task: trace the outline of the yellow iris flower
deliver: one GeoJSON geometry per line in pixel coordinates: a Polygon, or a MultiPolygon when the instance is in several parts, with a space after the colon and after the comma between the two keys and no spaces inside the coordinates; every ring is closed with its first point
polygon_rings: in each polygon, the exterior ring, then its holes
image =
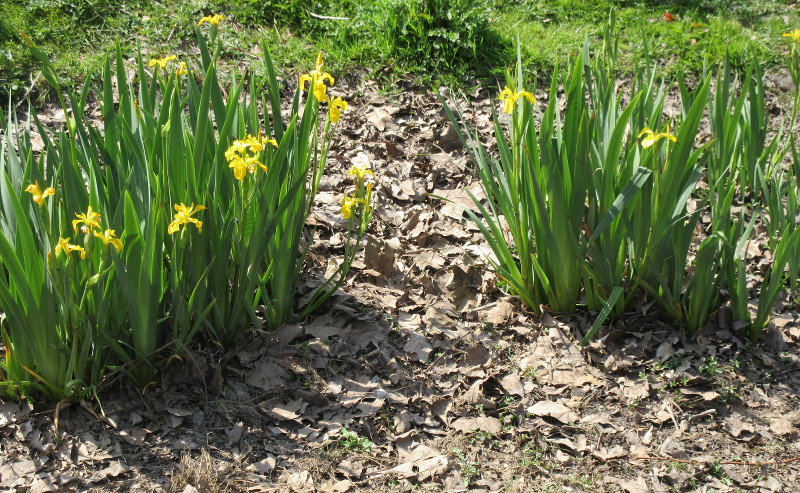
{"type": "Polygon", "coordinates": [[[328,80],[330,85],[334,85],[334,79],[328,72],[322,72],[322,68],[324,64],[321,51],[319,51],[315,69],[308,73],[300,76],[299,83],[300,89],[304,91],[306,82],[309,82],[312,87],[314,95],[319,102],[326,101],[326,96],[327,88],[323,81],[328,80]]]}
{"type": "Polygon", "coordinates": [[[340,211],[344,219],[350,219],[352,215],[354,206],[355,208],[357,204],[363,204],[369,211],[369,206],[368,202],[364,199],[359,198],[350,196],[343,196],[341,203],[341,207],[340,211]]]}
{"type": "Polygon", "coordinates": [[[151,59],[148,64],[148,67],[159,66],[157,67],[163,70],[166,69],[169,62],[178,58],[174,55],[170,55],[165,57],[151,59]]]}
{"type": "Polygon", "coordinates": [[[504,89],[500,94],[498,99],[504,104],[504,113],[511,114],[518,99],[522,97],[526,98],[532,104],[536,104],[536,100],[533,94],[524,90],[515,93],[506,85],[504,89]]]}
{"type": "Polygon", "coordinates": [[[372,170],[366,165],[361,165],[355,164],[348,170],[348,175],[352,175],[355,176],[356,180],[360,182],[364,181],[368,175],[374,176],[372,170]]]}
{"type": "Polygon", "coordinates": [[[106,229],[104,233],[93,232],[94,236],[102,240],[106,247],[110,244],[115,247],[115,248],[119,253],[123,246],[121,240],[116,237],[115,230],[111,229],[106,229]]]}
{"type": "Polygon", "coordinates": [[[669,126],[667,126],[666,131],[661,133],[656,133],[648,127],[644,128],[640,133],[637,138],[642,138],[644,135],[644,139],[641,142],[642,147],[646,149],[650,147],[660,140],[666,138],[674,143],[678,140],[675,136],[669,133],[669,126]]]}
{"type": "Polygon", "coordinates": [[[200,205],[194,206],[194,204],[187,206],[182,203],[180,204],[175,204],[173,208],[177,211],[174,215],[174,219],[168,226],[168,234],[172,234],[180,229],[181,225],[192,223],[196,225],[198,232],[202,233],[202,222],[196,218],[190,217],[194,214],[202,210],[207,209],[205,206],[200,205]]]}
{"type": "Polygon", "coordinates": [[[254,156],[244,156],[246,157],[237,156],[229,162],[229,168],[233,168],[234,176],[239,181],[243,180],[247,173],[254,174],[257,168],[261,168],[264,172],[268,172],[268,167],[262,163],[254,156]]]}
{"type": "Polygon", "coordinates": [[[348,103],[340,97],[336,97],[334,98],[329,98],[328,100],[330,119],[333,124],[337,123],[341,117],[341,113],[347,110],[348,103]]]}
{"type": "Polygon", "coordinates": [[[55,194],[55,189],[51,187],[46,188],[44,191],[41,190],[37,180],[34,184],[29,185],[24,191],[32,194],[32,200],[40,206],[44,206],[44,199],[47,197],[55,194]]]}
{"type": "Polygon", "coordinates": [[[226,160],[231,161],[238,157],[245,155],[250,146],[248,143],[243,140],[237,140],[232,143],[230,147],[226,150],[225,155],[226,160]]]}
{"type": "Polygon", "coordinates": [[[246,175],[248,165],[244,158],[237,156],[229,161],[229,168],[233,168],[234,177],[239,181],[243,180],[246,175]]]}
{"type": "Polygon", "coordinates": [[[274,139],[268,139],[260,135],[256,137],[248,134],[244,139],[234,141],[225,153],[225,157],[237,180],[243,180],[247,173],[255,173],[257,168],[261,168],[264,172],[268,171],[267,166],[259,161],[255,155],[263,150],[264,144],[271,143],[274,147],[278,147],[278,142],[274,139]]]}
{"type": "Polygon", "coordinates": [[[188,71],[186,63],[186,62],[181,61],[183,62],[179,62],[179,64],[176,70],[176,75],[179,77],[188,75],[188,71]]]}
{"type": "Polygon", "coordinates": [[[213,26],[217,26],[221,20],[225,20],[225,17],[219,14],[215,14],[212,16],[208,16],[202,17],[198,23],[198,26],[203,25],[201,24],[207,23],[213,26]]]}
{"type": "Polygon", "coordinates": [[[86,253],[84,248],[79,246],[70,244],[69,242],[70,238],[59,238],[58,242],[55,249],[55,253],[58,254],[59,251],[63,251],[67,257],[70,257],[72,251],[76,251],[80,252],[82,259],[86,259],[86,253]]]}
{"type": "Polygon", "coordinates": [[[85,225],[81,228],[82,232],[87,233],[92,228],[100,228],[100,224],[98,219],[101,215],[93,211],[91,206],[89,206],[86,214],[75,214],[78,219],[72,221],[73,229],[77,233],[79,224],[85,225]]]}
{"type": "Polygon", "coordinates": [[[782,36],[785,37],[791,38],[793,42],[797,42],[800,38],[800,29],[796,29],[787,33],[783,33],[782,36]]]}

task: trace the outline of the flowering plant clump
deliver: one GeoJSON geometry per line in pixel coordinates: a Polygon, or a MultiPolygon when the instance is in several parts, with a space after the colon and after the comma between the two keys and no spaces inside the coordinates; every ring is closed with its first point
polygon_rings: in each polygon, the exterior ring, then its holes
{"type": "MultiPolygon", "coordinates": [[[[275,328],[295,318],[302,318],[321,305],[345,279],[372,215],[372,171],[364,167],[351,170],[356,183],[343,202],[349,233],[343,262],[334,275],[300,304],[297,291],[306,265],[305,230],[338,124],[349,104],[341,97],[327,94],[335,79],[324,70],[321,52],[312,71],[302,76],[291,106],[281,100],[281,88],[266,45],[263,50],[267,76],[246,85],[236,78],[225,88],[216,73],[222,42],[217,36],[222,14],[200,18],[197,26],[211,25],[210,33],[196,28],[200,57],[179,61],[177,53],[134,62],[135,83],[116,76],[127,64],[120,50],[109,54],[102,80],[115,82],[99,92],[104,115],[99,124],[86,118],[85,99],[65,97],[48,57],[28,38],[24,38],[32,53],[42,62],[45,79],[56,90],[65,112],[76,117],[62,129],[50,130],[60,145],[44,147],[42,159],[23,159],[32,154],[30,140],[22,133],[18,150],[1,143],[8,184],[0,192],[0,334],[7,350],[0,358],[0,396],[27,397],[37,393],[78,401],[96,393],[96,385],[111,368],[123,369],[141,387],[156,383],[158,348],[169,347],[178,353],[203,340],[223,347],[236,341],[254,327],[275,328]],[[23,193],[40,207],[23,207],[23,193]],[[188,77],[190,64],[198,68],[196,77],[188,77]],[[282,109],[292,108],[287,119],[282,109]]],[[[4,128],[18,128],[10,114],[4,128]]]]}

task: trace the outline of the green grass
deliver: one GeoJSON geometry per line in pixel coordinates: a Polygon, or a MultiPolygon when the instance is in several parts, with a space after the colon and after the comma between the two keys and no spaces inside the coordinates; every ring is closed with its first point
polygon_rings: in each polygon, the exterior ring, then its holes
{"type": "Polygon", "coordinates": [[[719,63],[727,52],[734,67],[742,68],[753,53],[769,67],[782,66],[787,49],[780,34],[800,26],[800,12],[787,0],[618,1],[522,0],[513,3],[497,0],[242,0],[235,2],[220,0],[161,1],[111,0],[104,2],[102,15],[97,0],[0,0],[0,91],[4,100],[9,91],[15,101],[29,91],[37,103],[50,96],[42,80],[31,86],[39,69],[17,32],[22,29],[53,58],[58,75],[72,81],[80,81],[88,74],[99,74],[106,51],[119,39],[125,56],[134,57],[137,45],[142,47],[145,57],[193,51],[193,27],[201,16],[219,12],[229,17],[221,33],[227,51],[222,55],[233,64],[249,58],[254,45],[264,37],[273,48],[275,63],[289,70],[306,70],[309,58],[320,49],[325,51],[327,64],[345,70],[364,66],[370,75],[388,74],[382,81],[388,85],[397,77],[414,77],[426,85],[494,84],[514,62],[513,47],[518,37],[522,45],[526,72],[545,77],[556,64],[563,65],[569,53],[579,49],[587,37],[596,47],[611,8],[616,11],[620,40],[619,69],[626,71],[638,66],[644,45],[670,76],[678,71],[701,73],[704,66],[719,63]],[[670,12],[678,20],[666,23],[663,12],[670,12]]]}
{"type": "Polygon", "coordinates": [[[653,60],[662,63],[666,71],[673,74],[679,70],[689,73],[700,73],[705,66],[720,63],[728,52],[733,67],[743,68],[753,54],[770,67],[782,64],[787,48],[779,35],[800,25],[798,10],[787,6],[789,2],[772,0],[741,1],[737,0],[707,1],[676,1],[666,2],[597,0],[593,2],[578,2],[567,0],[523,0],[512,9],[501,14],[496,23],[501,32],[517,32],[524,50],[523,58],[529,71],[549,71],[555,63],[564,61],[569,53],[579,50],[587,37],[592,41],[599,39],[610,10],[615,9],[620,37],[619,67],[628,71],[641,64],[640,55],[645,45],[653,60]],[[668,12],[677,19],[667,23],[664,12],[668,12]]]}

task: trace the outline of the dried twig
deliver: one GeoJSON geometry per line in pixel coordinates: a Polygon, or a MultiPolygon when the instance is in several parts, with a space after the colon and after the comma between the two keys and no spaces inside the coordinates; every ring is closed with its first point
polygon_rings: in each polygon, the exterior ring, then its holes
{"type": "MultiPolygon", "coordinates": [[[[731,465],[761,466],[770,465],[778,465],[785,464],[797,461],[800,461],[800,456],[796,456],[788,459],[762,462],[732,461],[719,461],[718,464],[731,465]]],[[[678,459],[670,457],[661,457],[642,456],[638,457],[634,457],[633,460],[643,460],[668,461],[689,464],[707,464],[711,462],[709,461],[678,459]]]]}
{"type": "Polygon", "coordinates": [[[315,18],[326,20],[350,20],[350,18],[348,17],[344,17],[328,16],[320,15],[310,11],[307,11],[309,15],[315,18]]]}
{"type": "Polygon", "coordinates": [[[19,100],[15,105],[15,109],[18,109],[28,98],[33,89],[42,76],[42,72],[40,70],[34,79],[33,74],[30,75],[31,83],[27,89],[23,97],[19,99],[19,100]]]}

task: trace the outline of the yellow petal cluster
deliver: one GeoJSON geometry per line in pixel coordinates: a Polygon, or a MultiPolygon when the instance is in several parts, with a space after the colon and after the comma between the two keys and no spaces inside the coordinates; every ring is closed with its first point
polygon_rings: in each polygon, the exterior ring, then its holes
{"type": "Polygon", "coordinates": [[[356,180],[363,183],[368,176],[374,176],[372,170],[365,164],[360,165],[355,163],[348,171],[348,175],[355,176],[356,180]]]}
{"type": "Polygon", "coordinates": [[[328,98],[328,103],[330,118],[331,122],[335,124],[339,121],[342,112],[347,111],[348,103],[341,98],[342,97],[328,98]]]}
{"type": "Polygon", "coordinates": [[[221,20],[225,20],[225,17],[219,14],[215,14],[212,16],[206,16],[202,17],[198,23],[198,27],[205,23],[207,23],[213,26],[217,26],[221,20]]]}
{"type": "Polygon", "coordinates": [[[119,252],[121,251],[123,245],[120,239],[116,237],[115,230],[111,229],[106,229],[104,233],[100,233],[96,231],[92,234],[103,242],[106,247],[110,244],[119,252]]]}
{"type": "Polygon", "coordinates": [[[315,69],[308,73],[300,76],[299,83],[300,89],[305,91],[305,83],[309,82],[315,97],[320,102],[326,101],[327,86],[325,85],[324,81],[328,81],[330,86],[334,84],[334,79],[329,73],[321,71],[324,64],[321,51],[319,51],[315,69]]]}
{"type": "Polygon", "coordinates": [[[522,97],[526,98],[531,104],[536,104],[536,100],[533,94],[524,90],[515,93],[506,85],[504,89],[500,94],[498,98],[504,105],[504,113],[511,114],[517,101],[522,97]]]}
{"type": "Polygon", "coordinates": [[[353,208],[357,206],[357,204],[363,204],[366,208],[366,210],[369,210],[369,204],[367,200],[361,198],[350,196],[343,196],[341,203],[341,207],[340,211],[344,219],[350,219],[353,212],[353,208]]]}
{"type": "Polygon", "coordinates": [[[193,223],[197,226],[198,232],[202,233],[202,228],[203,222],[191,216],[200,211],[206,209],[206,207],[201,205],[194,206],[193,202],[189,207],[182,203],[181,203],[173,205],[175,210],[174,219],[168,226],[168,234],[172,234],[181,229],[181,226],[186,224],[193,223]]]}
{"type": "Polygon", "coordinates": [[[169,62],[178,58],[174,55],[171,55],[160,58],[156,58],[149,60],[148,67],[156,66],[162,70],[166,69],[169,62]]]}
{"type": "Polygon", "coordinates": [[[783,33],[782,36],[785,37],[791,38],[792,42],[797,42],[800,38],[800,29],[796,29],[787,33],[783,33]]]}
{"type": "Polygon", "coordinates": [[[38,180],[33,184],[29,185],[24,191],[32,194],[32,200],[40,206],[44,206],[44,199],[47,197],[55,194],[55,188],[49,187],[42,191],[39,185],[38,180]]]}
{"type": "Polygon", "coordinates": [[[278,143],[273,139],[268,139],[260,136],[256,137],[248,134],[244,139],[234,141],[230,147],[225,151],[225,157],[229,164],[229,168],[233,169],[234,177],[238,180],[243,180],[247,173],[254,174],[260,167],[264,172],[268,171],[267,166],[258,160],[257,154],[263,150],[265,144],[269,143],[278,148],[278,143]]]}
{"type": "Polygon", "coordinates": [[[640,138],[644,137],[641,142],[642,147],[646,149],[650,147],[660,140],[666,138],[674,143],[678,140],[675,136],[669,133],[669,126],[667,126],[666,131],[661,133],[656,133],[652,130],[646,126],[637,137],[640,138]]]}
{"type": "Polygon", "coordinates": [[[93,211],[91,206],[88,206],[87,213],[85,214],[75,214],[78,219],[72,221],[73,229],[77,234],[79,223],[84,225],[81,229],[83,233],[88,233],[90,229],[101,227],[98,219],[102,216],[98,212],[93,211]]]}
{"type": "Polygon", "coordinates": [[[63,251],[67,257],[71,257],[71,252],[76,251],[80,252],[82,259],[86,259],[86,253],[84,248],[80,246],[74,245],[69,243],[70,238],[59,238],[58,242],[55,249],[56,255],[59,251],[63,251]]]}
{"type": "Polygon", "coordinates": [[[188,71],[186,62],[180,61],[176,70],[176,75],[179,77],[188,75],[188,71]]]}

